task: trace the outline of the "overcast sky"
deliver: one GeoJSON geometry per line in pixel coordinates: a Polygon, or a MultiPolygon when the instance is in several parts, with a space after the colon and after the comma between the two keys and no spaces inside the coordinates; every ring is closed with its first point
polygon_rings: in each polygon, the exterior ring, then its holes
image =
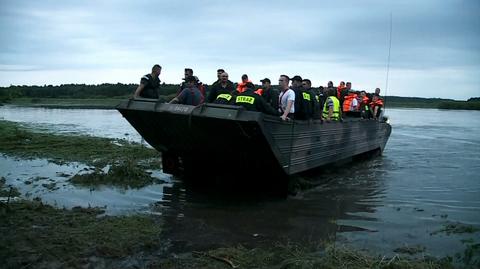
{"type": "Polygon", "coordinates": [[[216,78],[216,69],[223,68],[229,72],[231,81],[239,81],[244,72],[256,83],[268,76],[275,84],[280,74],[297,75],[311,79],[314,86],[325,85],[331,79],[336,86],[341,81],[351,81],[355,89],[372,91],[376,86],[388,95],[450,98],[464,100],[480,94],[480,0],[462,0],[343,1],[245,1],[155,1],[151,0],[111,1],[98,0],[74,1],[65,0],[51,1],[0,0],[0,86],[78,83],[94,84],[105,83],[139,83],[140,77],[149,72],[154,63],[162,64],[161,80],[167,83],[180,83],[185,66],[193,68],[195,73],[204,83],[211,84],[216,78]],[[390,29],[390,13],[393,19],[391,56],[388,86],[385,92],[390,29]]]}

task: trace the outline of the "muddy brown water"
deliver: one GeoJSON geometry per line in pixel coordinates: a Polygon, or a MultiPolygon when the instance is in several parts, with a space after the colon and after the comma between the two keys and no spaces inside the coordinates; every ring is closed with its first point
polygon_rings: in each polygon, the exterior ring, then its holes
{"type": "MultiPolygon", "coordinates": [[[[190,189],[178,179],[158,171],[153,171],[153,175],[163,180],[163,184],[156,184],[140,189],[127,190],[109,187],[100,187],[93,189],[72,187],[67,181],[68,177],[85,168],[83,164],[56,165],[41,159],[31,160],[22,160],[0,155],[0,176],[7,178],[7,183],[18,187],[24,196],[29,198],[40,197],[45,201],[60,207],[87,206],[105,206],[108,214],[129,214],[137,212],[153,212],[163,219],[166,227],[165,237],[170,243],[172,251],[179,252],[197,249],[243,244],[254,246],[288,241],[308,244],[327,239],[384,254],[391,253],[395,248],[421,245],[426,248],[425,253],[436,256],[452,255],[464,251],[466,244],[460,240],[480,241],[480,233],[452,233],[438,232],[450,224],[480,228],[480,111],[454,111],[430,109],[388,109],[386,114],[390,117],[393,130],[383,156],[365,161],[352,163],[307,175],[308,179],[320,182],[318,186],[286,198],[226,194],[216,190],[198,191],[190,189]]],[[[0,118],[18,122],[45,132],[85,134],[114,138],[125,138],[135,141],[142,141],[134,129],[114,110],[47,109],[4,106],[0,108],[0,118]]]]}

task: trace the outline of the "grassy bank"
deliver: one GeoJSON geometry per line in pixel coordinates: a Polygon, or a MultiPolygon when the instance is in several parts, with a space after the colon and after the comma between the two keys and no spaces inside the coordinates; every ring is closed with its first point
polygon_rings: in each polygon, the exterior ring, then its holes
{"type": "MultiPolygon", "coordinates": [[[[71,210],[57,209],[44,204],[39,200],[30,201],[16,200],[10,203],[0,202],[0,228],[2,235],[0,242],[0,258],[3,268],[165,268],[313,268],[359,268],[398,268],[419,269],[454,268],[452,258],[438,259],[422,256],[416,259],[408,255],[398,254],[391,256],[377,256],[329,243],[307,244],[282,243],[256,248],[248,248],[241,245],[207,250],[168,254],[168,240],[162,237],[162,225],[154,216],[146,215],[120,216],[102,216],[102,210],[97,208],[75,208],[71,210]]],[[[6,186],[0,181],[0,191],[5,192],[6,186]]],[[[475,264],[466,264],[465,268],[474,268],[475,264]]],[[[421,248],[414,254],[425,250],[421,248]]]]}
{"type": "Polygon", "coordinates": [[[2,138],[0,141],[0,152],[23,158],[46,158],[52,161],[61,163],[70,162],[81,162],[90,165],[99,166],[103,166],[127,159],[142,160],[159,157],[159,153],[153,149],[147,148],[145,146],[123,140],[118,140],[88,136],[62,135],[36,132],[13,122],[5,121],[0,120],[0,135],[2,138]]]}
{"type": "MultiPolygon", "coordinates": [[[[95,208],[75,208],[71,210],[55,209],[38,201],[19,201],[2,206],[0,228],[4,236],[0,242],[0,258],[3,262],[3,268],[139,268],[140,263],[145,268],[296,268],[350,268],[354,269],[373,268],[421,269],[454,268],[451,258],[439,259],[425,257],[413,258],[399,254],[391,256],[373,256],[367,253],[329,244],[323,244],[302,246],[297,244],[281,243],[268,247],[256,248],[247,248],[241,245],[208,250],[194,251],[172,255],[166,255],[160,250],[168,247],[167,241],[162,239],[161,226],[152,216],[143,215],[115,217],[101,216],[102,211],[95,208]]],[[[466,268],[476,268],[467,264],[466,268]]]]}
{"type": "Polygon", "coordinates": [[[104,109],[112,109],[122,101],[128,98],[126,95],[125,97],[105,98],[82,98],[84,99],[69,98],[15,98],[8,101],[8,104],[31,107],[58,108],[81,108],[104,109]]]}
{"type": "Polygon", "coordinates": [[[69,179],[72,183],[85,186],[110,185],[138,188],[158,181],[145,170],[151,168],[160,169],[160,154],[155,150],[136,143],[127,142],[129,141],[86,136],[59,135],[35,132],[16,123],[5,121],[0,121],[0,153],[22,158],[45,158],[53,162],[60,164],[74,162],[80,162],[94,167],[89,171],[80,173],[69,179]],[[106,173],[103,168],[109,166],[106,173]]]}
{"type": "Polygon", "coordinates": [[[162,225],[154,216],[146,215],[122,216],[101,216],[102,210],[97,208],[73,208],[72,210],[56,209],[39,201],[25,201],[21,200],[6,204],[0,202],[0,227],[3,236],[0,242],[0,259],[3,263],[2,268],[165,268],[169,269],[178,268],[314,268],[332,269],[341,268],[361,269],[366,268],[427,269],[478,268],[479,263],[472,263],[472,259],[463,262],[462,257],[457,257],[455,263],[452,257],[437,259],[424,254],[424,248],[420,248],[414,253],[399,252],[389,256],[375,255],[330,243],[307,244],[287,243],[277,243],[269,246],[250,248],[241,245],[211,249],[168,254],[168,238],[162,238],[162,225]]]}
{"type": "Polygon", "coordinates": [[[0,212],[2,237],[0,241],[0,259],[2,263],[1,268],[95,268],[103,263],[140,252],[149,251],[159,248],[160,243],[161,225],[148,215],[125,216],[112,217],[108,216],[100,216],[102,210],[94,208],[75,208],[71,210],[57,209],[43,204],[39,201],[18,201],[7,204],[0,204],[1,208],[0,212]],[[103,260],[100,264],[99,259],[103,260]]]}

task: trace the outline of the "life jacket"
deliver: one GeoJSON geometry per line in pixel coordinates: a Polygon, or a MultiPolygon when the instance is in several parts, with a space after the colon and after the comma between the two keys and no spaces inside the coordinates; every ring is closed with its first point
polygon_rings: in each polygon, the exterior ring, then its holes
{"type": "Polygon", "coordinates": [[[383,107],[384,105],[383,100],[380,98],[379,97],[376,101],[372,101],[370,104],[370,105],[372,109],[373,110],[376,106],[383,107]]]}
{"type": "Polygon", "coordinates": [[[379,117],[381,114],[382,107],[384,106],[383,100],[380,98],[379,97],[376,101],[372,101],[370,104],[371,112],[374,113],[375,113],[375,108],[378,107],[378,110],[376,115],[372,115],[375,117],[379,117]]]}
{"type": "Polygon", "coordinates": [[[261,88],[260,88],[255,91],[253,92],[261,96],[263,95],[264,90],[261,88]]]}
{"type": "Polygon", "coordinates": [[[363,110],[368,111],[369,109],[369,103],[370,99],[366,96],[364,96],[361,102],[361,109],[359,110],[363,110]]]}
{"type": "Polygon", "coordinates": [[[338,99],[334,96],[328,96],[326,100],[324,105],[323,112],[323,118],[328,118],[329,112],[328,101],[329,97],[333,102],[333,111],[331,120],[338,121],[340,118],[340,103],[338,99]]]}
{"type": "Polygon", "coordinates": [[[245,82],[240,82],[237,87],[237,91],[240,93],[243,93],[246,89],[246,87],[247,89],[246,84],[250,82],[251,84],[251,81],[249,80],[245,82]]]}
{"type": "Polygon", "coordinates": [[[351,111],[351,107],[353,99],[356,98],[357,98],[357,94],[353,93],[348,94],[350,95],[345,96],[345,98],[343,104],[343,111],[346,112],[351,111]]]}

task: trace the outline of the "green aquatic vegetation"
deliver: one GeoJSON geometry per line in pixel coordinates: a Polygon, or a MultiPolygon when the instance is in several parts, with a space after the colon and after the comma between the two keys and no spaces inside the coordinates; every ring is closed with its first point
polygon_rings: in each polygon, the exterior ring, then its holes
{"type": "Polygon", "coordinates": [[[153,149],[147,148],[142,145],[123,140],[119,140],[87,136],[73,135],[63,135],[35,132],[16,123],[5,121],[0,121],[0,152],[9,155],[24,158],[45,158],[56,163],[79,162],[100,167],[129,158],[133,158],[137,161],[159,158],[159,153],[153,149]]]}
{"type": "Polygon", "coordinates": [[[153,178],[150,172],[147,172],[144,167],[141,167],[134,159],[127,159],[119,163],[114,164],[110,166],[106,174],[102,169],[96,168],[90,173],[80,173],[73,176],[70,180],[73,184],[91,187],[102,185],[113,185],[128,188],[140,188],[159,181],[159,179],[153,178]]]}
{"type": "Polygon", "coordinates": [[[2,197],[11,198],[20,196],[20,193],[16,188],[6,185],[6,180],[4,177],[0,177],[0,197],[2,197]]]}
{"type": "Polygon", "coordinates": [[[102,216],[103,211],[98,208],[74,208],[70,210],[53,208],[38,201],[19,201],[10,204],[10,211],[0,212],[0,228],[2,232],[2,240],[0,240],[0,259],[5,268],[72,268],[84,267],[90,257],[96,257],[113,259],[122,257],[143,251],[157,249],[160,243],[159,237],[161,232],[161,225],[148,215],[125,216],[102,216]]]}
{"type": "Polygon", "coordinates": [[[405,246],[394,249],[394,252],[399,253],[413,255],[424,252],[427,249],[423,246],[417,245],[415,246],[405,246]]]}
{"type": "Polygon", "coordinates": [[[465,265],[471,266],[473,268],[479,268],[480,266],[480,243],[475,243],[473,239],[468,242],[463,242],[466,243],[466,248],[463,253],[458,253],[456,256],[457,259],[462,261],[465,265]]]}
{"type": "Polygon", "coordinates": [[[314,247],[295,244],[279,244],[270,248],[256,248],[250,249],[242,246],[223,248],[202,252],[193,252],[191,256],[182,255],[174,259],[168,259],[155,263],[156,268],[303,268],[342,269],[387,268],[391,269],[395,268],[402,269],[442,269],[454,268],[450,259],[443,259],[439,260],[425,257],[417,259],[411,259],[396,255],[392,257],[380,256],[373,256],[369,254],[342,246],[335,246],[330,244],[314,247]]]}
{"type": "Polygon", "coordinates": [[[452,234],[473,233],[480,231],[480,229],[479,228],[472,225],[468,225],[458,222],[454,223],[449,223],[444,225],[444,227],[438,230],[431,233],[429,235],[433,235],[441,233],[445,233],[448,235],[452,234]]]}

